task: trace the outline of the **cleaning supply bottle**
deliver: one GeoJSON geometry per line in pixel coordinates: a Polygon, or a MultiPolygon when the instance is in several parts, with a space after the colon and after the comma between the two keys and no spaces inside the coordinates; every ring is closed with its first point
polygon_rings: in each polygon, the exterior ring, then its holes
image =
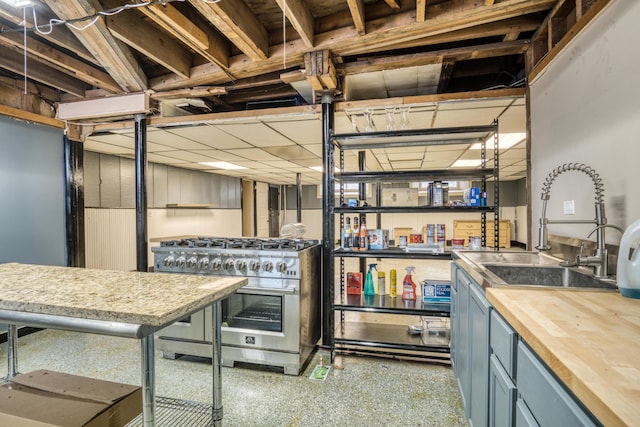
{"type": "Polygon", "coordinates": [[[365,218],[363,217],[361,221],[359,235],[359,250],[363,251],[368,249],[367,229],[366,227],[365,218]]]}
{"type": "Polygon", "coordinates": [[[341,249],[349,249],[351,248],[352,232],[350,220],[349,216],[345,218],[345,223],[341,238],[341,249]]]}
{"type": "Polygon", "coordinates": [[[396,270],[391,268],[390,272],[389,293],[390,297],[394,298],[397,296],[396,275],[396,270]]]}
{"type": "Polygon", "coordinates": [[[415,267],[406,267],[406,274],[403,280],[403,287],[402,300],[411,300],[416,301],[416,285],[412,279],[412,273],[415,269],[415,267]]]}
{"type": "Polygon", "coordinates": [[[623,234],[620,242],[618,259],[617,260],[617,283],[621,295],[625,297],[634,298],[640,298],[640,251],[636,241],[640,238],[640,220],[637,220],[629,226],[623,234]]]}
{"type": "Polygon", "coordinates": [[[377,264],[373,263],[369,265],[369,269],[366,275],[364,291],[364,295],[367,296],[371,296],[375,295],[375,292],[373,276],[372,270],[376,270],[377,273],[377,264]]]}
{"type": "Polygon", "coordinates": [[[385,284],[385,273],[383,272],[379,272],[378,275],[378,294],[382,296],[386,295],[385,284]]]}
{"type": "Polygon", "coordinates": [[[360,234],[359,227],[359,220],[358,216],[354,216],[353,221],[352,233],[351,246],[351,250],[359,250],[359,232],[360,234]]]}

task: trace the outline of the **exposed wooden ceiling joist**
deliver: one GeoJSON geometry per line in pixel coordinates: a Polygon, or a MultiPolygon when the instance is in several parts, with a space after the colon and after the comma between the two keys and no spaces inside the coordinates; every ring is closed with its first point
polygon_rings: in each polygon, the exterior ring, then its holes
{"type": "Polygon", "coordinates": [[[267,30],[251,11],[245,2],[241,0],[228,0],[212,3],[204,2],[201,0],[189,0],[189,3],[197,10],[241,51],[252,60],[262,60],[267,59],[269,52],[269,40],[267,30]]]}
{"type": "Polygon", "coordinates": [[[314,45],[313,41],[314,35],[314,19],[311,13],[302,0],[275,0],[293,27],[298,33],[307,46],[311,49],[314,45]]]}
{"type": "Polygon", "coordinates": [[[365,34],[366,29],[365,20],[365,9],[363,0],[347,0],[347,1],[353,21],[357,33],[361,35],[365,34]]]}
{"type": "MultiPolygon", "coordinates": [[[[56,72],[51,68],[39,63],[28,64],[27,73],[28,77],[33,80],[55,88],[78,97],[83,97],[86,91],[90,86],[63,73],[56,72]]],[[[11,71],[17,74],[24,74],[23,63],[23,53],[8,47],[0,47],[0,67],[11,71]]]]}
{"type": "Polygon", "coordinates": [[[107,17],[107,24],[112,34],[121,41],[142,54],[180,76],[188,79],[192,63],[192,53],[166,34],[159,31],[149,23],[135,15],[131,14],[120,14],[107,17]]]}
{"type": "MultiPolygon", "coordinates": [[[[123,44],[113,37],[107,28],[102,19],[98,19],[94,24],[87,27],[82,31],[73,32],[83,44],[118,83],[125,92],[147,90],[147,78],[127,46],[123,44]]],[[[52,0],[44,0],[47,5],[60,19],[69,20],[90,16],[103,7],[95,0],[60,1],[52,0]]]]}
{"type": "Polygon", "coordinates": [[[228,52],[227,43],[216,33],[210,30],[203,30],[195,24],[170,4],[163,5],[159,4],[152,6],[139,9],[142,13],[170,34],[171,34],[209,61],[225,69],[228,64],[228,52]]]}
{"type": "Polygon", "coordinates": [[[0,35],[0,44],[12,47],[18,50],[23,50],[31,58],[48,66],[62,70],[80,80],[95,86],[99,88],[113,92],[119,92],[120,88],[117,82],[108,74],[86,63],[71,57],[35,39],[29,38],[25,46],[23,35],[19,33],[13,32],[11,33],[5,33],[0,35]]]}

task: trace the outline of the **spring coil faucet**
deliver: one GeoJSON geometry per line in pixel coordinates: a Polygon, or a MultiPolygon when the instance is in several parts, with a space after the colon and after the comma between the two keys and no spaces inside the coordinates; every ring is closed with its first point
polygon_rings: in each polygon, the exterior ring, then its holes
{"type": "Polygon", "coordinates": [[[574,265],[578,266],[583,265],[594,266],[596,277],[604,277],[608,276],[608,252],[605,246],[605,235],[604,228],[611,227],[620,230],[619,227],[607,224],[604,205],[604,186],[602,180],[599,175],[593,168],[581,163],[568,163],[557,167],[548,175],[543,184],[541,200],[543,200],[539,231],[539,244],[535,248],[541,251],[546,251],[551,249],[548,243],[548,237],[547,224],[580,224],[591,223],[595,224],[595,228],[590,232],[588,236],[597,231],[596,238],[596,251],[594,255],[586,257],[582,255],[583,246],[581,246],[580,253],[576,258],[574,265]],[[550,220],[546,218],[546,214],[547,202],[550,198],[550,193],[551,185],[557,177],[568,171],[576,171],[584,173],[592,179],[595,187],[595,220],[550,220]]]}

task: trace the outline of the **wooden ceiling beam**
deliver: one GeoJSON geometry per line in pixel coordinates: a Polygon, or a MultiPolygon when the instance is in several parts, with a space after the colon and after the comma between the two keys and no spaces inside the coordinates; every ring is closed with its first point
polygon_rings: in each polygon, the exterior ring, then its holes
{"type": "Polygon", "coordinates": [[[251,60],[255,61],[268,59],[269,51],[269,38],[267,30],[249,8],[243,0],[226,0],[214,3],[206,3],[201,0],[189,0],[189,3],[208,21],[213,25],[241,51],[251,60]]]}
{"type": "Polygon", "coordinates": [[[162,32],[156,30],[158,29],[136,15],[129,13],[123,13],[107,17],[107,25],[112,34],[117,38],[135,50],[141,53],[153,61],[163,66],[169,70],[184,78],[189,78],[192,64],[192,53],[169,36],[162,32]]]}
{"type": "Polygon", "coordinates": [[[503,43],[497,43],[440,50],[429,52],[415,54],[399,55],[367,60],[360,60],[349,63],[338,64],[336,67],[339,74],[346,75],[382,71],[387,69],[404,68],[415,66],[429,65],[446,61],[455,61],[522,54],[529,48],[530,43],[526,40],[503,43]]]}
{"type": "Polygon", "coordinates": [[[227,90],[225,87],[215,86],[210,86],[206,87],[199,87],[179,89],[168,91],[154,93],[150,95],[150,99],[168,99],[183,98],[204,97],[227,94],[227,90]]]}
{"type": "Polygon", "coordinates": [[[400,9],[400,4],[398,0],[384,0],[385,2],[390,8],[395,9],[400,9]]]}
{"type": "Polygon", "coordinates": [[[212,63],[226,69],[228,65],[228,58],[229,54],[226,41],[216,33],[212,31],[205,31],[195,24],[173,6],[170,4],[159,4],[152,6],[137,9],[163,29],[212,63]]]}
{"type": "Polygon", "coordinates": [[[309,10],[302,0],[276,0],[277,4],[283,11],[285,15],[293,27],[298,33],[301,38],[309,48],[313,47],[314,33],[314,18],[309,10]]]}
{"type": "MultiPolygon", "coordinates": [[[[473,38],[479,37],[485,26],[500,26],[500,22],[511,22],[508,18],[516,19],[520,15],[549,9],[555,0],[516,0],[498,3],[490,7],[475,5],[474,0],[465,0],[454,3],[455,8],[449,9],[445,12],[430,9],[429,19],[422,23],[416,23],[413,11],[398,14],[390,18],[376,20],[365,35],[359,37],[353,25],[314,35],[316,46],[331,51],[334,56],[355,55],[366,52],[377,51],[419,40],[426,45],[432,40],[443,40],[448,38],[447,34],[449,26],[457,27],[458,36],[473,38]],[[388,33],[391,37],[391,43],[386,38],[388,33]],[[382,46],[378,49],[377,42],[382,46]]],[[[206,64],[192,68],[190,79],[185,80],[174,75],[161,76],[150,80],[151,87],[156,90],[174,89],[183,86],[196,86],[204,84],[221,84],[229,81],[228,77],[218,69],[206,64]]],[[[275,45],[271,47],[271,56],[266,60],[254,63],[244,55],[230,57],[230,72],[238,78],[249,77],[281,69],[285,52],[282,46],[275,45]]],[[[301,40],[295,40],[287,45],[286,53],[288,67],[304,66],[303,54],[307,48],[301,40]]],[[[505,34],[507,30],[501,29],[499,34],[505,34]]]]}
{"type": "MultiPolygon", "coordinates": [[[[100,66],[100,64],[73,34],[64,26],[56,26],[52,32],[49,23],[51,18],[57,18],[48,12],[41,11],[42,6],[35,5],[26,15],[27,29],[32,30],[40,37],[76,55],[84,60],[96,65],[100,66]],[[34,30],[37,23],[39,31],[34,30]],[[35,14],[35,23],[33,20],[35,14]]],[[[17,9],[6,5],[0,2],[0,16],[20,28],[24,20],[22,14],[16,15],[17,9]]]]}
{"type": "Polygon", "coordinates": [[[423,22],[426,20],[427,8],[427,1],[429,0],[416,0],[416,21],[419,22],[423,22]]]}
{"type": "MultiPolygon", "coordinates": [[[[28,64],[27,73],[28,79],[36,81],[60,90],[78,97],[84,97],[85,91],[91,87],[83,82],[73,78],[64,73],[57,72],[43,64],[39,63],[28,64]]],[[[20,75],[24,75],[23,62],[23,53],[8,47],[0,47],[0,67],[20,75]]]]}
{"type": "Polygon", "coordinates": [[[117,82],[108,74],[89,65],[81,61],[64,54],[60,51],[53,48],[33,38],[28,38],[27,42],[25,47],[23,35],[19,33],[0,33],[0,44],[14,48],[18,50],[25,50],[30,58],[49,66],[60,70],[66,74],[97,87],[112,92],[120,92],[121,89],[117,82]]]}
{"type": "Polygon", "coordinates": [[[365,9],[363,0],[347,0],[348,5],[353,21],[357,33],[361,35],[365,34],[366,30],[365,23],[365,9]]]}
{"type": "MultiPolygon", "coordinates": [[[[147,89],[147,78],[128,47],[115,38],[108,30],[103,19],[98,19],[94,24],[87,27],[82,31],[74,31],[75,35],[100,63],[125,92],[133,92],[147,89]]],[[[44,0],[49,7],[60,19],[69,20],[86,17],[94,14],[96,10],[101,10],[103,6],[95,0],[82,0],[68,1],[44,0]]]]}

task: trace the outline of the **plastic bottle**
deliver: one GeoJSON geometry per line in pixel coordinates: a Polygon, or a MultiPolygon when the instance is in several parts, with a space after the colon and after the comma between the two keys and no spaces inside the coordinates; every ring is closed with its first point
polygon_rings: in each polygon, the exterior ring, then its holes
{"type": "Polygon", "coordinates": [[[359,250],[359,221],[358,216],[354,216],[353,221],[352,235],[351,244],[351,249],[354,250],[359,250]]]}
{"type": "Polygon", "coordinates": [[[389,293],[390,297],[395,298],[397,295],[396,276],[396,272],[395,268],[390,270],[390,274],[389,293]]]}
{"type": "Polygon", "coordinates": [[[378,294],[382,296],[386,295],[385,284],[385,273],[383,272],[379,272],[378,275],[378,294]]]}
{"type": "Polygon", "coordinates": [[[617,283],[621,295],[630,298],[640,298],[640,252],[639,247],[636,242],[640,236],[640,220],[637,220],[629,226],[623,234],[620,243],[617,264],[617,283]]]}
{"type": "Polygon", "coordinates": [[[345,219],[345,223],[341,238],[341,248],[344,249],[350,249],[351,247],[351,237],[352,231],[351,226],[350,219],[351,218],[347,217],[345,219]]]}
{"type": "Polygon", "coordinates": [[[373,263],[369,265],[369,269],[366,275],[364,291],[364,295],[367,296],[371,296],[375,295],[374,281],[373,278],[372,270],[375,269],[377,273],[377,264],[373,263]]]}
{"type": "Polygon", "coordinates": [[[366,226],[365,219],[363,216],[361,223],[359,233],[359,250],[364,251],[368,249],[367,229],[366,226]]]}
{"type": "Polygon", "coordinates": [[[402,300],[411,300],[416,301],[416,285],[412,279],[412,273],[415,269],[415,267],[406,267],[406,274],[403,280],[403,287],[402,300]]]}

